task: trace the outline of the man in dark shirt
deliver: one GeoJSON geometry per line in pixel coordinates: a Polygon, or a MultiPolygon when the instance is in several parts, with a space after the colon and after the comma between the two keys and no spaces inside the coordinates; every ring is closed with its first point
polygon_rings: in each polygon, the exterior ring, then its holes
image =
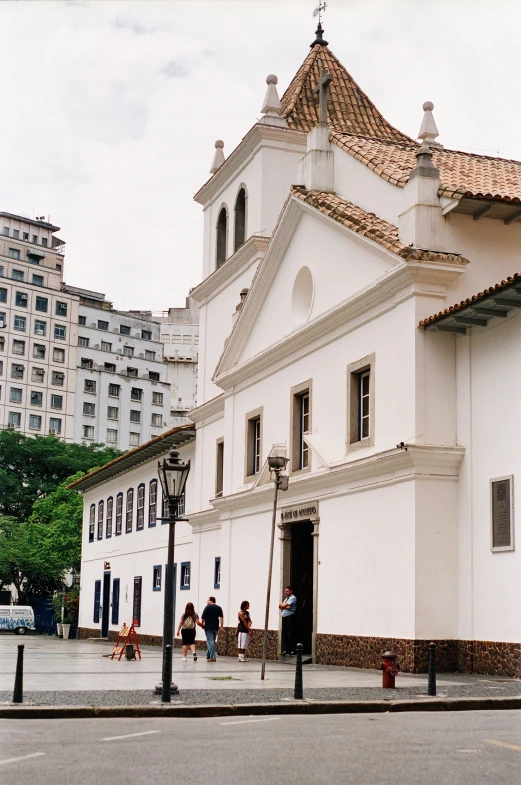
{"type": "Polygon", "coordinates": [[[218,633],[222,632],[224,621],[222,608],[216,604],[216,597],[209,597],[207,606],[204,609],[202,615],[202,622],[207,641],[207,661],[212,662],[216,661],[215,645],[218,633]]]}

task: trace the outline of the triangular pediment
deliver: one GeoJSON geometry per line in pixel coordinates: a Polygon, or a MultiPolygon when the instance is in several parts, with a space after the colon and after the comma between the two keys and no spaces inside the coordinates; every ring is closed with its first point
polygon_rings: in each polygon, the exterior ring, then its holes
{"type": "Polygon", "coordinates": [[[297,186],[286,204],[263,261],[258,270],[243,308],[214,375],[217,384],[220,375],[266,351],[286,338],[295,334],[377,280],[402,261],[399,255],[400,245],[394,227],[373,215],[332,195],[307,192],[297,186]],[[308,198],[316,201],[318,208],[307,202],[308,198]]]}

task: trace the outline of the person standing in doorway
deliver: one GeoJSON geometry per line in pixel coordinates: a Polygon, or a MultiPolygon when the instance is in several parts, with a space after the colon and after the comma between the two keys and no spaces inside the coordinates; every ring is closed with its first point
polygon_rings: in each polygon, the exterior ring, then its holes
{"type": "Polygon", "coordinates": [[[202,626],[198,615],[195,611],[193,604],[190,602],[186,605],[184,613],[181,617],[175,637],[179,637],[181,631],[183,652],[182,661],[187,661],[187,656],[189,647],[193,657],[193,661],[197,662],[196,643],[195,645],[196,633],[196,625],[202,626]]]}
{"type": "Polygon", "coordinates": [[[250,634],[252,623],[249,612],[250,605],[248,601],[243,601],[240,607],[240,611],[238,614],[238,626],[237,630],[238,636],[238,658],[239,662],[249,662],[248,658],[245,656],[250,642],[250,634]]]}
{"type": "Polygon", "coordinates": [[[281,611],[282,621],[282,655],[295,655],[295,644],[294,640],[295,634],[295,619],[297,599],[293,593],[291,586],[287,586],[284,591],[285,595],[283,602],[278,605],[281,611]]]}
{"type": "Polygon", "coordinates": [[[212,662],[216,662],[216,655],[215,646],[218,633],[222,633],[224,624],[223,612],[221,607],[217,605],[215,597],[209,596],[207,605],[204,609],[202,615],[202,623],[205,633],[207,641],[207,661],[212,662]]]}

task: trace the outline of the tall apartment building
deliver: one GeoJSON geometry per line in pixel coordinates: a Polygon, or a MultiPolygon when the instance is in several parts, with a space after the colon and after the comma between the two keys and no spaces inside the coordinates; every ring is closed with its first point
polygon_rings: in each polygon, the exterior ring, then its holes
{"type": "Polygon", "coordinates": [[[67,291],[79,298],[77,350],[77,385],[75,415],[74,441],[98,442],[115,446],[123,450],[131,449],[151,439],[169,428],[170,402],[170,386],[167,381],[167,368],[164,362],[159,324],[141,314],[113,310],[112,305],[102,294],[67,285],[67,291]]]}
{"type": "Polygon", "coordinates": [[[197,405],[197,382],[199,327],[199,312],[197,304],[193,299],[187,296],[185,308],[170,308],[165,312],[154,314],[154,319],[161,324],[160,338],[164,348],[164,356],[167,366],[167,377],[171,390],[170,427],[181,425],[190,423],[186,414],[197,405]]]}
{"type": "Polygon", "coordinates": [[[0,428],[15,428],[25,434],[53,434],[68,441],[74,440],[74,400],[76,385],[76,352],[79,297],[63,289],[64,242],[55,235],[59,228],[44,220],[32,219],[0,211],[0,428]]]}

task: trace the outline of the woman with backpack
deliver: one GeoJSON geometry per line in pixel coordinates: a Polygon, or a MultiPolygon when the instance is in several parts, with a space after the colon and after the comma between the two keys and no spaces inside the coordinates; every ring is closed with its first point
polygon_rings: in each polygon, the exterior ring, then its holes
{"type": "Polygon", "coordinates": [[[193,603],[187,602],[184,613],[180,619],[176,635],[177,638],[181,631],[183,655],[182,661],[187,661],[187,657],[188,649],[191,648],[194,663],[197,661],[197,657],[195,641],[196,637],[196,625],[202,626],[198,615],[195,611],[193,603]]]}
{"type": "Polygon", "coordinates": [[[249,612],[250,605],[248,601],[243,601],[240,607],[240,611],[238,614],[238,625],[237,629],[238,641],[238,662],[249,662],[248,658],[245,656],[250,642],[250,634],[252,623],[249,612]]]}

